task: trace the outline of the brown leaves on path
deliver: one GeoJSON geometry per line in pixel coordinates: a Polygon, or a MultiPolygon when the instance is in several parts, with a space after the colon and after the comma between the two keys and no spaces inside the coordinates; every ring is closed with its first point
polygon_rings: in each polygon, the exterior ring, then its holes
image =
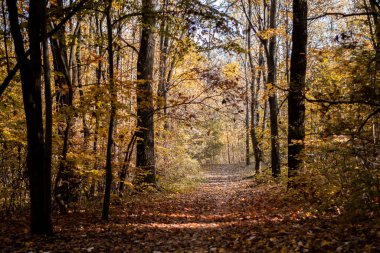
{"type": "Polygon", "coordinates": [[[99,220],[100,212],[91,211],[60,216],[55,219],[55,236],[47,238],[31,237],[27,234],[27,222],[24,218],[15,220],[3,219],[3,223],[9,227],[2,226],[0,230],[0,252],[170,252],[380,252],[380,237],[379,224],[374,221],[363,221],[359,223],[348,223],[333,215],[318,217],[302,210],[299,206],[285,202],[281,196],[285,191],[277,186],[264,185],[258,186],[251,181],[243,179],[247,172],[244,167],[223,165],[210,167],[205,173],[205,183],[192,193],[140,195],[131,198],[122,206],[114,206],[111,211],[112,216],[110,222],[106,223],[99,220]]]}

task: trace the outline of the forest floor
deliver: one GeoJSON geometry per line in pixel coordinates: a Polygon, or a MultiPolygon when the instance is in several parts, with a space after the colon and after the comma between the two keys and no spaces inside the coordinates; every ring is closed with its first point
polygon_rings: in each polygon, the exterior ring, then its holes
{"type": "Polygon", "coordinates": [[[245,178],[250,173],[244,167],[235,165],[221,165],[208,168],[204,173],[205,179],[198,189],[188,193],[166,193],[144,194],[131,197],[122,205],[111,207],[111,220],[107,223],[99,219],[100,211],[80,212],[54,218],[55,235],[50,237],[32,237],[28,235],[28,223],[26,218],[14,217],[0,220],[0,252],[151,252],[155,253],[166,252],[380,252],[380,235],[379,224],[373,220],[349,221],[332,213],[318,217],[297,205],[290,204],[281,197],[283,190],[278,186],[257,183],[253,180],[245,178]]]}

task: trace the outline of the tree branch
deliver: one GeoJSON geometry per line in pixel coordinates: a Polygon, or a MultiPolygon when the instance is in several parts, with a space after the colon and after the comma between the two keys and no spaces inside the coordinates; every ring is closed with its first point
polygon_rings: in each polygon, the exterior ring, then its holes
{"type": "Polygon", "coordinates": [[[380,103],[372,102],[373,101],[357,100],[358,101],[352,100],[348,100],[344,101],[340,100],[335,101],[323,99],[313,99],[307,98],[305,95],[305,99],[307,102],[314,103],[327,103],[331,105],[346,104],[360,104],[372,106],[380,106],[380,103]]]}
{"type": "Polygon", "coordinates": [[[370,12],[354,13],[345,13],[333,12],[331,13],[325,13],[317,16],[311,17],[307,19],[308,21],[313,20],[314,20],[329,16],[335,16],[343,18],[347,17],[358,16],[365,16],[372,15],[376,15],[378,14],[374,12],[370,12]]]}
{"type": "MultiPolygon", "coordinates": [[[[71,12],[62,19],[59,24],[52,29],[47,35],[49,38],[59,31],[69,19],[73,17],[83,6],[88,0],[81,0],[71,11],[71,12]]],[[[9,85],[12,80],[19,69],[20,68],[20,64],[18,62],[8,74],[6,78],[4,80],[0,87],[0,97],[1,97],[3,93],[9,85]]],[[[28,49],[25,54],[27,55],[25,56],[29,56],[30,52],[30,50],[28,49]]]]}
{"type": "Polygon", "coordinates": [[[357,133],[360,133],[369,120],[374,116],[379,113],[380,113],[380,107],[378,108],[368,115],[365,120],[364,120],[360,126],[357,130],[357,133]]]}
{"type": "Polygon", "coordinates": [[[119,39],[126,44],[126,46],[130,48],[136,52],[138,55],[139,51],[136,47],[129,43],[123,38],[121,38],[123,37],[119,35],[119,39]]]}

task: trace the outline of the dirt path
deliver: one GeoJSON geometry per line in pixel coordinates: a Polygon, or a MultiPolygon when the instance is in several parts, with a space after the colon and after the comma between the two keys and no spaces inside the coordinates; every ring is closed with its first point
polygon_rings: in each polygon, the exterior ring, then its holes
{"type": "MultiPolygon", "coordinates": [[[[224,166],[214,166],[204,171],[205,181],[197,190],[190,193],[161,196],[161,198],[156,198],[151,201],[145,199],[144,203],[133,203],[128,206],[128,220],[126,226],[135,228],[129,236],[137,239],[131,240],[135,243],[129,250],[152,252],[216,252],[225,250],[220,243],[225,239],[235,237],[232,233],[232,228],[243,224],[247,217],[247,208],[244,197],[248,186],[251,182],[242,179],[250,172],[243,167],[222,165],[224,166]]],[[[124,216],[120,216],[120,221],[122,220],[124,216]]]]}
{"type": "MultiPolygon", "coordinates": [[[[205,171],[205,182],[194,192],[183,194],[159,194],[139,196],[122,206],[114,206],[111,211],[112,215],[110,222],[106,223],[99,220],[99,212],[74,214],[64,217],[60,216],[55,222],[56,236],[49,238],[31,238],[25,233],[18,236],[0,239],[0,252],[61,252],[223,252],[378,252],[380,248],[378,240],[380,235],[378,230],[362,224],[347,224],[332,218],[314,217],[296,207],[288,205],[283,201],[278,201],[278,195],[283,193],[283,189],[266,185],[258,186],[249,180],[243,180],[248,172],[244,167],[223,165],[213,167],[205,171]]],[[[26,223],[19,222],[19,226],[26,227],[26,223]]]]}

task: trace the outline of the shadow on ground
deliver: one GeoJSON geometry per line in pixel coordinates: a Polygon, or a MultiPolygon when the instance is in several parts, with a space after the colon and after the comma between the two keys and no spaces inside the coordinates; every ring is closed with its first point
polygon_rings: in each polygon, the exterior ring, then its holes
{"type": "Polygon", "coordinates": [[[195,191],[190,193],[142,195],[128,200],[124,205],[111,207],[112,216],[110,222],[105,223],[100,220],[98,212],[75,213],[65,216],[60,216],[55,219],[55,236],[47,238],[29,237],[26,219],[3,219],[8,226],[1,229],[0,252],[165,252],[380,252],[378,224],[369,224],[370,221],[353,224],[334,216],[316,217],[296,207],[280,201],[278,197],[284,191],[280,187],[267,185],[255,186],[253,182],[244,179],[249,172],[246,168],[234,165],[218,165],[205,170],[205,182],[195,191]]]}

